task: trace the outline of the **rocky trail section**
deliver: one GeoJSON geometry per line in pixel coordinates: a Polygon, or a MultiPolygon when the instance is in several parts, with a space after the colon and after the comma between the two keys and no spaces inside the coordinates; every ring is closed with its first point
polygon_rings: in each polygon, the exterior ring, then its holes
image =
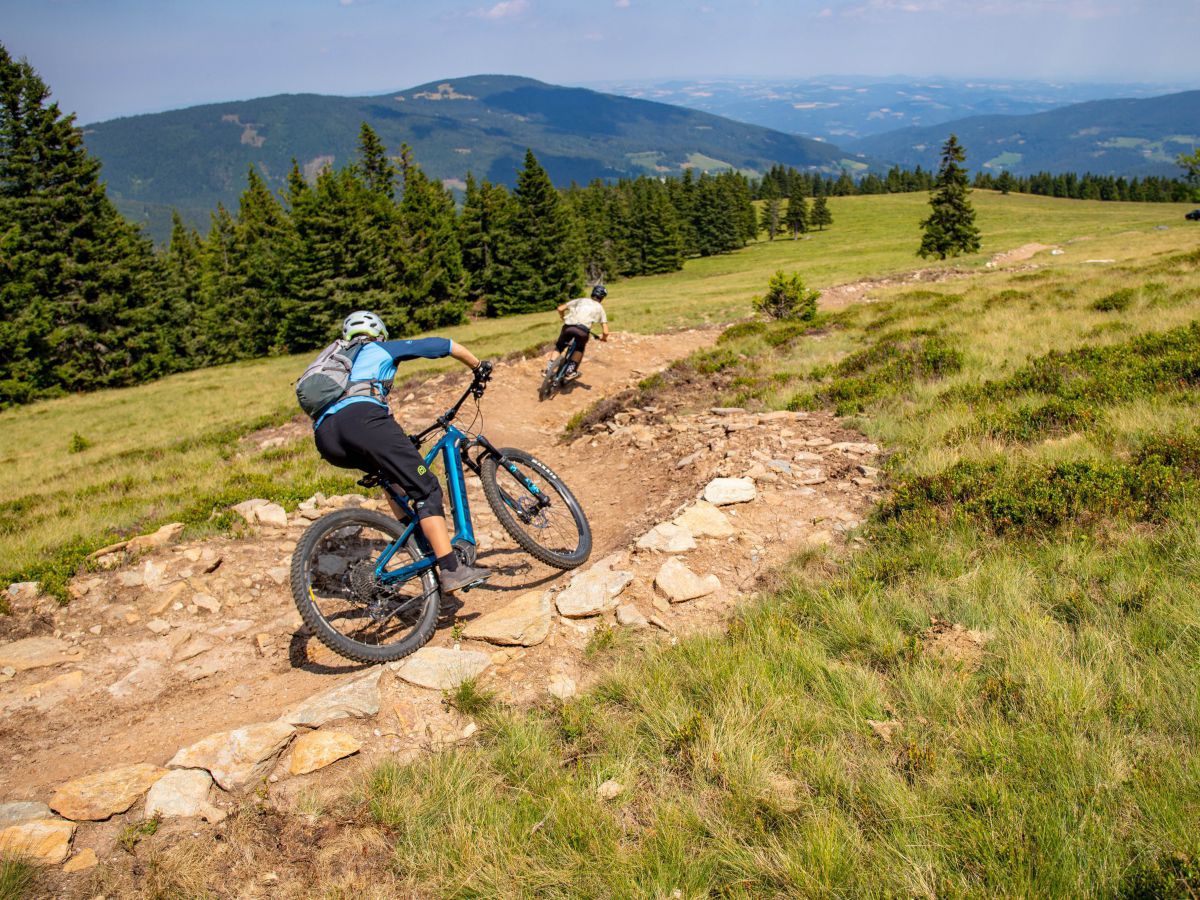
{"type": "MultiPolygon", "coordinates": [[[[382,508],[382,501],[357,495],[311,498],[292,512],[260,500],[238,505],[246,524],[240,535],[184,544],[171,526],[99,554],[101,570],[74,580],[72,604],[62,609],[26,584],[9,589],[29,636],[0,645],[0,801],[0,850],[81,871],[112,858],[131,824],[157,816],[164,830],[226,827],[221,821],[253,791],[281,811],[304,811],[314,795],[385,757],[407,758],[470,739],[477,725],[445,703],[444,693],[470,677],[507,702],[522,704],[564,701],[598,677],[585,649],[608,629],[630,629],[661,642],[720,625],[791,553],[844,540],[878,497],[877,449],[827,414],[714,409],[683,416],[661,408],[630,409],[565,446],[556,440],[566,419],[598,396],[623,389],[714,337],[710,331],[655,337],[622,336],[590,356],[577,387],[545,404],[535,398],[544,359],[502,365],[484,403],[489,438],[535,452],[564,477],[583,502],[596,536],[592,560],[573,574],[547,569],[521,553],[491,516],[475,478],[467,482],[484,561],[499,572],[491,584],[466,595],[453,623],[440,627],[430,645],[400,663],[366,669],[339,658],[307,635],[292,604],[287,581],[289,555],[302,529],[329,509],[352,505],[382,508]]],[[[399,417],[416,428],[458,396],[458,383],[443,376],[400,403],[399,417]]],[[[289,426],[255,441],[290,440],[289,426]]]]}

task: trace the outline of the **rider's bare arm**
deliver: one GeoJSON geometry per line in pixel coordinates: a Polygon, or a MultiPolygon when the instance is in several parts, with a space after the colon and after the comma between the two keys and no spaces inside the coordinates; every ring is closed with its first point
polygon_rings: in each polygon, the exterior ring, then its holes
{"type": "Polygon", "coordinates": [[[560,318],[565,318],[565,314],[569,306],[568,302],[560,305],[556,308],[560,318]]]}
{"type": "Polygon", "coordinates": [[[462,345],[451,340],[451,348],[450,355],[454,358],[470,368],[474,369],[479,366],[480,361],[472,352],[462,345]]]}

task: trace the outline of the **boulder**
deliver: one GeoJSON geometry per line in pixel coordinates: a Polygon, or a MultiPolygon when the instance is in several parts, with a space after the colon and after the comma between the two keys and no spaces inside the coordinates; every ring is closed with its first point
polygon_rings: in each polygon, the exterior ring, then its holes
{"type": "Polygon", "coordinates": [[[676,523],[669,523],[665,522],[657,525],[639,539],[636,544],[639,549],[652,550],[669,553],[677,553],[689,551],[697,547],[692,533],[687,526],[676,523]]]}
{"type": "Polygon", "coordinates": [[[168,764],[171,768],[200,768],[209,771],[219,786],[228,791],[238,790],[251,786],[264,778],[276,759],[289,744],[296,730],[284,720],[253,724],[234,730],[216,733],[178,751],[168,764]]]}
{"type": "Polygon", "coordinates": [[[165,774],[167,770],[150,764],[141,763],[109,770],[74,779],[60,786],[50,800],[49,805],[53,810],[68,819],[76,821],[100,821],[127,810],[150,789],[155,782],[165,774]]]}
{"type": "Polygon", "coordinates": [[[152,533],[137,536],[128,541],[124,549],[130,553],[138,553],[164,546],[176,540],[185,528],[185,524],[176,522],[165,525],[152,533]]]}
{"type": "Polygon", "coordinates": [[[59,639],[50,637],[31,637],[0,645],[0,668],[10,667],[18,672],[38,668],[57,665],[67,662],[75,661],[81,653],[80,649],[70,647],[67,643],[59,639]]]}
{"type": "Polygon", "coordinates": [[[716,506],[721,506],[754,501],[757,496],[757,491],[752,478],[714,478],[705,488],[703,496],[706,501],[716,506]]]}
{"type": "Polygon", "coordinates": [[[552,677],[548,685],[547,690],[551,695],[564,702],[575,696],[577,692],[577,687],[575,681],[568,676],[560,674],[552,677]]]}
{"type": "Polygon", "coordinates": [[[580,618],[597,615],[614,609],[617,604],[617,598],[634,577],[633,572],[613,569],[621,557],[613,555],[605,559],[573,578],[568,586],[556,597],[556,607],[561,615],[568,618],[580,618]]]}
{"type": "Polygon", "coordinates": [[[226,813],[209,802],[208,798],[213,779],[207,771],[200,769],[176,769],[168,772],[151,787],[146,799],[145,818],[201,818],[214,824],[226,818],[226,813]]]}
{"type": "Polygon", "coordinates": [[[36,600],[41,591],[41,587],[40,582],[32,581],[11,583],[6,590],[10,601],[25,602],[30,602],[36,600]]]}
{"type": "Polygon", "coordinates": [[[74,822],[52,818],[37,819],[10,826],[0,831],[0,857],[21,859],[34,865],[58,865],[69,857],[71,841],[77,827],[74,822]]]}
{"type": "Polygon", "coordinates": [[[550,592],[538,590],[525,593],[500,608],[487,613],[467,625],[463,632],[465,637],[500,645],[533,646],[541,643],[548,636],[551,622],[550,592]]]}
{"type": "Polygon", "coordinates": [[[353,736],[344,732],[332,731],[314,731],[303,735],[294,742],[289,770],[292,775],[301,775],[311,773],[327,766],[338,760],[358,752],[362,746],[361,742],[353,736]]]}
{"type": "Polygon", "coordinates": [[[436,690],[452,690],[465,681],[477,677],[487,669],[491,662],[488,654],[476,651],[468,651],[426,646],[405,659],[391,665],[396,674],[405,681],[420,687],[436,690]]]}
{"type": "Polygon", "coordinates": [[[716,575],[699,576],[677,559],[671,557],[661,567],[655,578],[655,585],[674,603],[683,602],[711,594],[722,587],[716,575]]]}
{"type": "Polygon", "coordinates": [[[344,718],[363,718],[376,715],[380,707],[379,681],[383,671],[382,667],[376,666],[363,675],[328,689],[305,700],[282,715],[280,721],[296,726],[315,728],[335,719],[344,718]]]}
{"type": "Polygon", "coordinates": [[[616,617],[618,624],[627,627],[632,627],[637,628],[646,626],[648,621],[637,608],[637,607],[631,604],[620,604],[616,610],[616,617]]]}
{"type": "Polygon", "coordinates": [[[693,504],[674,520],[675,524],[686,527],[695,537],[727,537],[734,534],[735,530],[726,515],[708,501],[700,500],[693,504]]]}
{"type": "Polygon", "coordinates": [[[288,523],[287,514],[281,505],[274,503],[270,503],[253,508],[254,519],[260,524],[272,527],[286,528],[288,523]]]}

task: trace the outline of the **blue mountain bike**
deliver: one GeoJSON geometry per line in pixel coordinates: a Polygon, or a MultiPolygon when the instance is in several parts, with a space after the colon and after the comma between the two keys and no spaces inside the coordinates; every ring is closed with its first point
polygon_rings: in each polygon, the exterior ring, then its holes
{"type": "MultiPolygon", "coordinates": [[[[578,339],[575,335],[571,335],[561,353],[548,364],[538,391],[539,401],[545,401],[562,389],[567,377],[568,365],[578,345],[578,339]]],[[[590,334],[599,340],[603,340],[602,336],[589,329],[590,334]]]]}
{"type": "MultiPolygon", "coordinates": [[[[367,487],[380,486],[404,513],[403,520],[367,509],[342,509],[321,517],[306,530],[296,546],[291,565],[291,588],[300,616],[320,641],[339,654],[357,662],[376,663],[401,659],[427,643],[436,629],[442,607],[432,551],[419,527],[409,499],[378,473],[371,473],[359,483],[367,487]]],[[[477,374],[459,400],[422,433],[410,437],[419,449],[435,432],[444,432],[422,457],[430,468],[439,456],[444,465],[448,511],[454,526],[452,544],[462,560],[474,564],[477,547],[466,490],[464,466],[480,478],[485,498],[503,527],[525,552],[547,565],[568,571],[586,562],[592,546],[591,528],[577,499],[553,471],[534,456],[515,448],[496,448],[481,434],[471,434],[451,424],[470,396],[478,404],[490,375],[486,370],[477,374]]]]}

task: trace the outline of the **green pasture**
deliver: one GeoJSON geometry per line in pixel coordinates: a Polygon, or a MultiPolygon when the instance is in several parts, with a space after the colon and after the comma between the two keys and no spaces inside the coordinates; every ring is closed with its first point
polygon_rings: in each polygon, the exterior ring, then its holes
{"type": "MultiPolygon", "coordinates": [[[[57,591],[86,552],[112,539],[179,518],[198,529],[229,524],[213,512],[250,495],[268,496],[288,504],[318,489],[346,489],[351,479],[319,461],[307,442],[259,453],[238,440],[250,430],[289,419],[295,411],[291,385],[306,361],[302,358],[271,358],[178,375],[148,385],[63,398],[0,412],[0,578],[37,577],[57,591]]],[[[1165,249],[1196,240],[1177,205],[1086,202],[975,192],[984,249],[977,256],[944,263],[923,263],[914,256],[927,197],[922,194],[830,198],[835,226],[797,240],[761,241],[731,255],[690,260],[681,272],[615,283],[607,303],[614,328],[648,333],[731,321],[749,315],[750,303],[775,269],[797,270],[816,287],[928,265],[981,268],[991,254],[1030,242],[1066,244],[1065,262],[1080,262],[1094,255],[1113,255],[1135,239],[1165,249]]],[[[557,317],[547,313],[473,322],[444,332],[486,357],[535,349],[557,334],[557,317]]],[[[404,376],[443,370],[452,362],[409,365],[404,376]]]]}

